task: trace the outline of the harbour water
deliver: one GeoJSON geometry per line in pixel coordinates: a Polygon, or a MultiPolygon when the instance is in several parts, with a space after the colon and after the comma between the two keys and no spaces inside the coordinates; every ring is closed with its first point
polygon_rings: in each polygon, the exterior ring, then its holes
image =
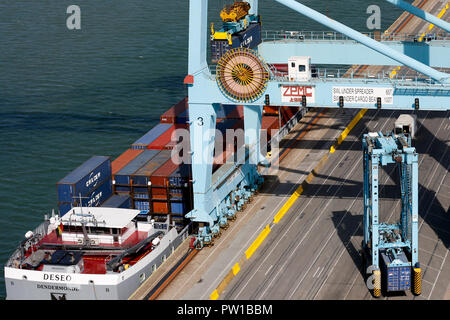
{"type": "MultiPolygon", "coordinates": [[[[187,73],[188,17],[188,0],[130,0],[126,1],[112,0],[59,0],[19,1],[7,0],[0,3],[0,263],[2,267],[0,275],[0,298],[5,299],[3,265],[26,232],[38,225],[46,214],[56,207],[56,182],[91,156],[98,155],[117,156],[158,122],[163,112],[187,94],[182,81],[187,73]],[[75,3],[81,10],[81,30],[69,30],[66,25],[67,8],[75,3]]],[[[369,16],[366,12],[368,5],[378,5],[381,10],[381,32],[385,29],[403,12],[382,0],[333,0],[325,1],[309,0],[301,2],[359,31],[368,32],[366,21],[369,16]]],[[[328,29],[270,0],[259,0],[264,30],[297,30],[324,31],[328,29]]],[[[219,13],[222,6],[233,1],[210,0],[209,11],[210,20],[219,28],[219,13]]]]}

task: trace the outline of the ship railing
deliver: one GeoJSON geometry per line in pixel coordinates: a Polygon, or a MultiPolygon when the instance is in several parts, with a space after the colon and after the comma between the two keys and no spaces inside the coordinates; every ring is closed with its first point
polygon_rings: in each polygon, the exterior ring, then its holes
{"type": "Polygon", "coordinates": [[[48,221],[45,221],[33,230],[32,229],[33,235],[31,238],[21,241],[18,247],[11,256],[8,260],[5,266],[12,267],[21,268],[24,258],[24,253],[28,250],[33,248],[47,235],[49,223],[48,221]]]}
{"type": "MultiPolygon", "coordinates": [[[[359,82],[364,81],[382,83],[388,83],[393,85],[430,87],[437,88],[445,86],[428,77],[407,68],[405,72],[398,72],[394,74],[389,71],[382,70],[377,72],[368,70],[364,71],[360,71],[356,68],[345,69],[339,68],[319,68],[312,66],[311,79],[310,83],[319,81],[326,82],[359,82]]],[[[270,81],[279,82],[291,82],[287,73],[278,71],[274,68],[270,68],[270,81]]],[[[209,69],[211,73],[211,79],[215,79],[216,69],[216,65],[210,65],[209,69]]]]}
{"type": "MultiPolygon", "coordinates": [[[[357,68],[344,69],[334,68],[314,68],[313,66],[311,75],[312,77],[310,82],[326,81],[333,82],[359,82],[363,81],[367,82],[388,83],[393,85],[430,87],[439,88],[448,86],[437,82],[432,79],[414,71],[408,70],[403,73],[392,74],[391,72],[383,70],[378,72],[374,71],[358,71],[357,68]]],[[[290,82],[290,80],[287,73],[281,73],[279,72],[271,75],[271,81],[280,82],[290,82]]]]}
{"type": "MultiPolygon", "coordinates": [[[[262,41],[281,41],[285,40],[308,41],[355,41],[344,34],[333,31],[275,31],[267,30],[262,32],[262,41]]],[[[450,35],[443,32],[433,32],[418,34],[396,33],[365,32],[364,35],[378,41],[394,41],[417,42],[428,42],[434,40],[445,41],[450,39],[450,35]]]]}

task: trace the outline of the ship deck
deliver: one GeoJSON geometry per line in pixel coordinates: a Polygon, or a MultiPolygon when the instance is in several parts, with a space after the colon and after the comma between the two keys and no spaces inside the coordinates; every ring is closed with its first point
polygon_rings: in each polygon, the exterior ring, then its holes
{"type": "MultiPolygon", "coordinates": [[[[101,250],[97,251],[84,251],[83,258],[84,267],[81,273],[84,274],[106,274],[106,262],[112,258],[113,252],[109,252],[108,250],[101,250]]],[[[106,243],[100,243],[98,248],[102,248],[123,250],[129,248],[147,238],[148,234],[147,232],[135,231],[121,244],[116,243],[112,244],[106,243]]],[[[63,241],[61,236],[58,236],[56,230],[44,237],[33,250],[37,250],[41,247],[51,247],[52,245],[63,250],[64,250],[64,246],[79,246],[78,242],[68,241],[63,241]]],[[[127,257],[123,258],[123,264],[133,265],[152,251],[150,250],[147,250],[136,256],[127,257]]],[[[42,271],[44,266],[45,265],[41,264],[36,270],[42,271]]],[[[31,251],[25,254],[26,258],[31,255],[31,251]]],[[[117,255],[117,250],[113,253],[117,255]]]]}

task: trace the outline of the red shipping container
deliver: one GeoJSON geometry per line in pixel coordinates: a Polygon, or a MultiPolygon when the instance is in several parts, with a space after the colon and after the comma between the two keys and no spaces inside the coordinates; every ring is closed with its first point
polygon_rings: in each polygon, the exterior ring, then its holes
{"type": "Polygon", "coordinates": [[[279,107],[277,106],[264,106],[263,110],[263,114],[266,115],[278,115],[279,113],[279,107]]]}
{"type": "Polygon", "coordinates": [[[128,149],[117,158],[111,163],[112,173],[113,176],[134,159],[145,150],[143,149],[128,149]]]}
{"type": "Polygon", "coordinates": [[[175,124],[178,116],[188,109],[188,97],[186,97],[173,106],[171,108],[161,115],[160,120],[161,123],[171,123],[175,124]]]}
{"type": "Polygon", "coordinates": [[[152,188],[152,199],[154,199],[167,200],[168,196],[167,195],[167,189],[165,188],[152,188]]]}
{"type": "Polygon", "coordinates": [[[152,201],[153,209],[152,213],[169,213],[169,204],[168,202],[152,201]]]}
{"type": "Polygon", "coordinates": [[[150,179],[152,186],[160,186],[164,187],[168,186],[169,182],[169,177],[171,173],[175,171],[178,167],[172,160],[173,159],[169,159],[169,160],[155,171],[152,175],[150,179]]]}
{"type": "Polygon", "coordinates": [[[187,129],[189,128],[187,124],[175,124],[172,126],[155,140],[147,146],[147,149],[163,149],[170,150],[174,148],[174,147],[178,142],[174,140],[173,142],[172,139],[172,134],[176,131],[174,130],[183,129],[187,129]]]}
{"type": "Polygon", "coordinates": [[[281,115],[282,125],[284,125],[299,111],[299,107],[280,107],[280,111],[281,115]]]}
{"type": "Polygon", "coordinates": [[[266,116],[262,118],[261,129],[263,130],[267,130],[267,134],[268,140],[272,137],[272,130],[276,130],[279,129],[279,118],[274,116],[266,116]]]}

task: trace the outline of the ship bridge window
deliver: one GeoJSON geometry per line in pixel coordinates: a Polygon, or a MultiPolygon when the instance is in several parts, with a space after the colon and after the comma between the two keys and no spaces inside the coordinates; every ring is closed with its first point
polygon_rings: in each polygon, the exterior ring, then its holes
{"type": "Polygon", "coordinates": [[[306,66],[304,65],[299,65],[298,67],[298,71],[301,72],[305,72],[306,70],[306,66]]]}
{"type": "Polygon", "coordinates": [[[292,68],[295,68],[295,62],[292,62],[291,65],[292,68]]]}
{"type": "Polygon", "coordinates": [[[75,233],[79,233],[83,232],[81,226],[69,225],[63,229],[66,229],[67,227],[68,232],[75,233]]]}
{"type": "Polygon", "coordinates": [[[88,233],[93,234],[111,234],[111,232],[110,228],[98,227],[89,227],[88,229],[88,233]]]}

